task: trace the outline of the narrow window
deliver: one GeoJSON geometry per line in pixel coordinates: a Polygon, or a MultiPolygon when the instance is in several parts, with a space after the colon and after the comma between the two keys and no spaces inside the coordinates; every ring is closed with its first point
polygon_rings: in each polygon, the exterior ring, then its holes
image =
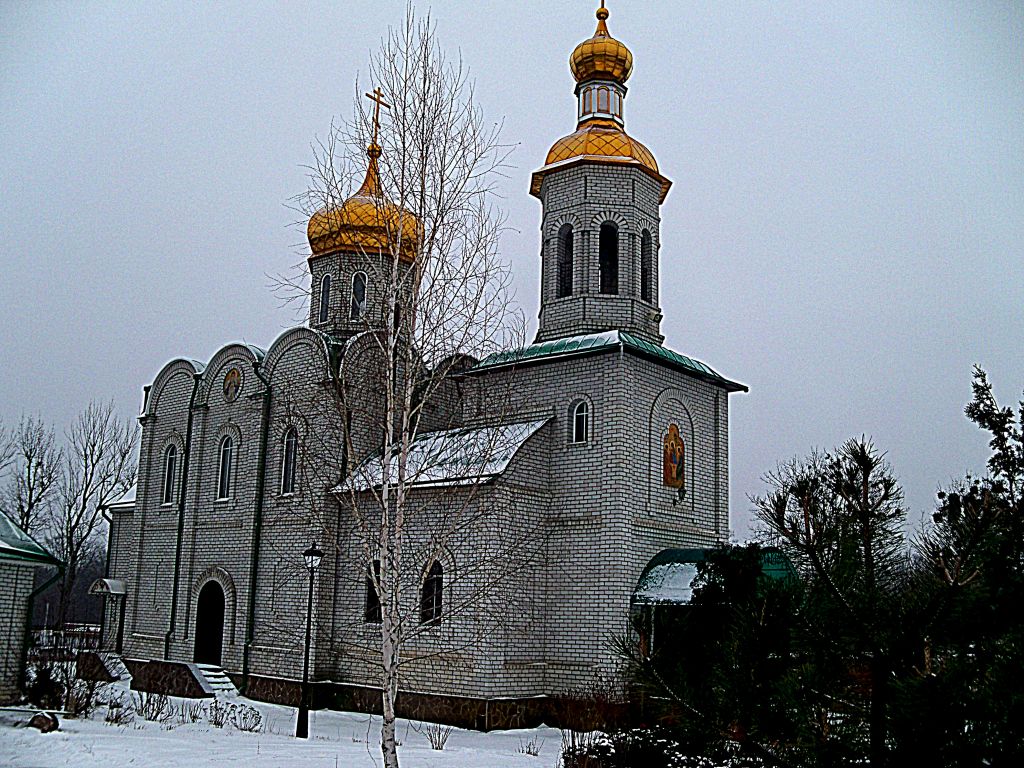
{"type": "Polygon", "coordinates": [[[424,580],[421,591],[420,610],[420,624],[434,624],[439,623],[442,614],[443,594],[443,569],[440,563],[435,561],[431,566],[424,580]]]}
{"type": "Polygon", "coordinates": [[[162,496],[162,504],[170,504],[173,502],[175,479],[177,452],[176,445],[169,445],[165,451],[164,472],[162,496]]]}
{"type": "Polygon", "coordinates": [[[602,87],[598,89],[597,111],[603,113],[609,113],[609,97],[608,88],[602,87]]]}
{"type": "Polygon", "coordinates": [[[599,235],[599,256],[600,294],[618,294],[618,227],[613,223],[607,222],[601,225],[599,235]]]}
{"type": "Polygon", "coordinates": [[[230,499],[232,474],[233,446],[233,441],[230,436],[226,436],[221,440],[219,455],[218,492],[217,499],[230,499]]]}
{"type": "Polygon", "coordinates": [[[583,99],[583,110],[584,114],[589,114],[592,110],[592,90],[588,88],[584,90],[583,99]]]}
{"type": "Polygon", "coordinates": [[[621,118],[622,116],[622,96],[618,91],[614,92],[615,115],[621,118]]]}
{"type": "Polygon", "coordinates": [[[589,407],[587,401],[581,401],[573,408],[572,443],[584,443],[588,441],[589,427],[589,407]]]}
{"type": "Polygon", "coordinates": [[[285,433],[283,441],[281,488],[281,494],[291,494],[295,492],[296,463],[297,459],[297,430],[293,427],[289,427],[285,433]]]}
{"type": "Polygon", "coordinates": [[[381,605],[379,596],[375,584],[375,580],[379,583],[380,571],[380,565],[379,561],[373,561],[372,566],[368,566],[365,581],[365,592],[364,621],[367,623],[381,623],[381,605]]]}
{"type": "Polygon", "coordinates": [[[366,312],[366,293],[367,279],[365,273],[361,272],[357,272],[353,275],[352,284],[350,315],[350,319],[355,320],[362,319],[366,312]]]}
{"type": "Polygon", "coordinates": [[[556,298],[570,296],[573,291],[573,249],[574,241],[572,224],[565,224],[558,230],[557,243],[557,287],[556,298]]]}
{"type": "Polygon", "coordinates": [[[641,291],[641,300],[648,302],[652,302],[652,269],[653,265],[652,256],[652,238],[650,232],[646,229],[642,232],[641,241],[640,285],[641,291]]]}
{"type": "Polygon", "coordinates": [[[330,300],[331,278],[330,274],[325,274],[322,279],[320,288],[319,307],[319,312],[318,319],[320,323],[324,323],[328,321],[330,300]]]}

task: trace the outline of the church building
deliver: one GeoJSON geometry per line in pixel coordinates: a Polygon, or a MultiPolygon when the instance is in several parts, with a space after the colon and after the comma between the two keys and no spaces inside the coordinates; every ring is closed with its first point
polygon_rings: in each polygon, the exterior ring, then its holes
{"type": "MultiPolygon", "coordinates": [[[[633,62],[631,50],[610,35],[603,3],[594,35],[579,44],[569,58],[577,103],[575,131],[555,141],[528,189],[540,203],[541,268],[538,331],[532,344],[460,363],[436,406],[426,410],[412,456],[465,451],[481,443],[501,446],[467,485],[457,471],[434,473],[410,488],[409,503],[428,510],[441,498],[460,497],[497,521],[488,535],[474,529],[415,566],[423,574],[410,600],[418,631],[404,647],[398,712],[484,728],[510,727],[543,717],[543,701],[615,680],[619,666],[610,642],[629,631],[639,582],[649,564],[667,550],[709,547],[727,540],[729,527],[728,395],[747,388],[666,345],[660,324],[674,297],[660,295],[661,209],[671,186],[650,150],[626,132],[625,103],[633,62]],[[517,540],[517,550],[536,549],[507,580],[515,597],[490,599],[485,609],[457,612],[471,564],[493,539],[517,540]],[[481,407],[481,392],[509,392],[501,412],[481,407]]],[[[254,698],[294,703],[302,676],[309,578],[302,557],[314,534],[324,556],[315,577],[309,674],[319,704],[367,710],[379,703],[379,614],[366,559],[341,496],[374,493],[372,462],[351,480],[322,470],[362,462],[374,446],[331,402],[332,382],[357,380],[367,327],[387,313],[381,292],[356,258],[385,238],[377,168],[382,148],[372,143],[365,184],[339,208],[316,212],[309,222],[310,313],[307,324],[287,331],[266,348],[228,343],[206,362],[174,358],[145,389],[138,485],[135,494],[112,506],[102,648],[124,660],[137,687],[203,696],[232,685],[254,698]]],[[[413,243],[418,234],[413,221],[402,235],[413,243]]]]}

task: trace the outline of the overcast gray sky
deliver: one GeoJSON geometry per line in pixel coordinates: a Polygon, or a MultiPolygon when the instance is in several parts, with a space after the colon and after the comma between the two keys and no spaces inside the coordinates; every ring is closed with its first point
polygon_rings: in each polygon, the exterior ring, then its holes
{"type": "MultiPolygon", "coordinates": [[[[662,299],[666,344],[750,385],[751,393],[731,398],[732,525],[741,536],[748,532],[749,494],[761,491],[760,476],[782,459],[867,433],[887,452],[905,487],[912,518],[929,509],[937,486],[985,463],[985,437],[962,417],[973,362],[988,368],[1002,400],[1015,402],[1024,386],[1024,6],[1018,2],[610,2],[610,30],[635,53],[626,114],[628,131],[649,146],[674,185],[662,210],[662,299]]],[[[353,85],[387,26],[401,18],[404,0],[303,3],[31,3],[0,1],[0,249],[5,273],[0,285],[0,415],[8,424],[27,410],[64,424],[91,398],[113,398],[126,415],[138,412],[141,389],[172,356],[207,358],[229,340],[267,345],[296,318],[273,297],[267,276],[293,264],[304,238],[286,201],[302,190],[311,141],[352,108],[353,85]]],[[[487,117],[505,121],[504,139],[519,145],[502,192],[512,228],[502,247],[517,273],[517,295],[531,319],[537,313],[539,203],[528,195],[529,178],[556,139],[574,130],[575,101],[566,59],[575,44],[593,34],[596,0],[435,1],[440,41],[470,64],[487,117]]]]}

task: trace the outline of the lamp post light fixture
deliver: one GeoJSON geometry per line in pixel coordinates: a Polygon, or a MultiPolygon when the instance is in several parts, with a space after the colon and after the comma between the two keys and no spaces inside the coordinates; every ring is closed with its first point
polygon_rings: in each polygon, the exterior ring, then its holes
{"type": "Polygon", "coordinates": [[[311,617],[312,613],[315,573],[319,566],[324,554],[317,546],[315,540],[311,547],[303,552],[303,556],[309,575],[309,586],[306,619],[305,644],[302,685],[300,695],[295,737],[300,738],[308,738],[309,684],[309,667],[311,640],[311,617]]]}

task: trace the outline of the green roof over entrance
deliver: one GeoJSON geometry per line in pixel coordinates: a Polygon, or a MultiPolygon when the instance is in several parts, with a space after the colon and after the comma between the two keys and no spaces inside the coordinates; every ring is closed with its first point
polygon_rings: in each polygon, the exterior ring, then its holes
{"type": "MultiPolygon", "coordinates": [[[[707,559],[712,550],[697,548],[685,549],[669,549],[661,551],[648,563],[640,577],[633,594],[633,604],[646,604],[681,605],[689,603],[692,597],[692,585],[697,573],[697,564],[707,559]]],[[[761,553],[761,571],[763,576],[776,580],[788,580],[797,576],[788,559],[779,550],[765,548],[761,553]]]]}
{"type": "Polygon", "coordinates": [[[0,511],[0,561],[11,560],[34,563],[42,565],[61,565],[60,561],[51,555],[4,513],[0,511]]]}
{"type": "Polygon", "coordinates": [[[472,370],[476,371],[506,366],[523,365],[565,357],[613,351],[617,349],[653,359],[702,379],[715,383],[731,392],[749,390],[745,385],[727,379],[702,362],[676,352],[663,346],[651,343],[621,331],[606,331],[606,332],[562,338],[533,344],[523,348],[495,353],[487,356],[472,370]]]}

